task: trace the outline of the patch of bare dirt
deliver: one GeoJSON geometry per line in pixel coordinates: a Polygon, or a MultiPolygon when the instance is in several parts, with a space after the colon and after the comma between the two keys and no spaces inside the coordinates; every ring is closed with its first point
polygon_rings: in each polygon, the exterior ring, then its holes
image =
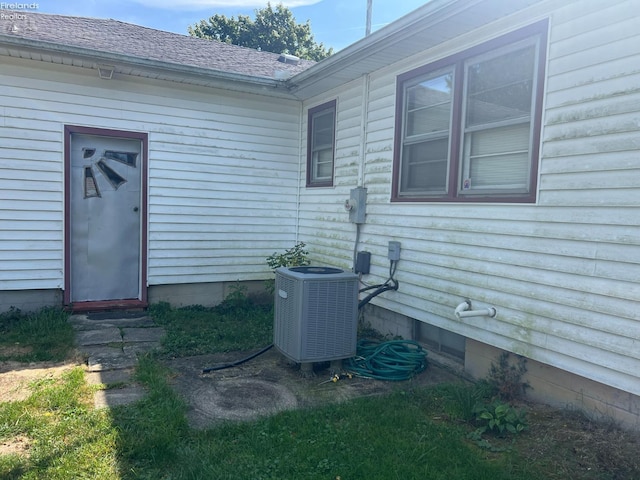
{"type": "Polygon", "coordinates": [[[28,437],[21,435],[11,438],[0,441],[0,456],[5,455],[16,455],[24,457],[28,457],[31,447],[31,441],[28,437]]]}
{"type": "Polygon", "coordinates": [[[17,357],[28,354],[32,353],[33,349],[31,346],[26,346],[18,344],[13,345],[0,345],[0,357],[17,357]]]}
{"type": "Polygon", "coordinates": [[[515,447],[528,463],[547,466],[546,471],[556,473],[548,475],[549,480],[603,480],[625,480],[640,479],[640,432],[622,429],[612,421],[594,420],[580,412],[555,408],[540,404],[528,404],[525,408],[527,412],[528,429],[518,437],[515,447]]]}
{"type": "Polygon", "coordinates": [[[76,366],[76,363],[52,363],[48,362],[24,364],[19,362],[8,361],[4,362],[0,362],[0,402],[7,402],[24,400],[30,396],[29,384],[34,381],[49,378],[55,378],[59,376],[64,372],[70,370],[76,366]]]}

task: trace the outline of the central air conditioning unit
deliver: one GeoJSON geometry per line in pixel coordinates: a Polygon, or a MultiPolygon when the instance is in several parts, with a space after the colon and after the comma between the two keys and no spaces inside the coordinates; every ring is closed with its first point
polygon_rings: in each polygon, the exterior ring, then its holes
{"type": "Polygon", "coordinates": [[[301,363],[330,361],[353,357],[356,353],[358,306],[358,290],[359,282],[357,274],[330,267],[304,266],[306,267],[281,267],[276,270],[275,291],[274,344],[279,351],[294,362],[301,363]]]}

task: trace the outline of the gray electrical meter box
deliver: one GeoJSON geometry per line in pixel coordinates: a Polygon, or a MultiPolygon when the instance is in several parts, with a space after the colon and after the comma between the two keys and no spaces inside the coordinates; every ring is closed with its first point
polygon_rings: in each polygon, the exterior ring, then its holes
{"type": "Polygon", "coordinates": [[[349,221],[353,223],[360,224],[365,224],[366,206],[366,195],[367,189],[364,187],[358,187],[350,190],[350,203],[352,204],[352,208],[349,211],[349,221]]]}

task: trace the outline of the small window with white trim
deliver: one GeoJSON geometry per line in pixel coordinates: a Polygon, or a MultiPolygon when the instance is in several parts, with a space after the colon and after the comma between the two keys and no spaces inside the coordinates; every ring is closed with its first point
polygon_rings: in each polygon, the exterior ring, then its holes
{"type": "Polygon", "coordinates": [[[547,26],[543,21],[399,76],[397,85],[396,126],[394,160],[393,201],[443,201],[534,202],[536,192],[547,26]]]}
{"type": "Polygon", "coordinates": [[[336,100],[311,108],[308,112],[307,164],[307,180],[306,185],[310,187],[333,186],[335,139],[336,100]]]}

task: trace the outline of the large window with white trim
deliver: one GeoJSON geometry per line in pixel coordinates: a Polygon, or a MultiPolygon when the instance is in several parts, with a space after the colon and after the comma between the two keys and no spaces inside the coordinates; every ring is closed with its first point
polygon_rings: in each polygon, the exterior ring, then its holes
{"type": "Polygon", "coordinates": [[[541,22],[399,76],[397,86],[396,125],[393,196],[394,201],[472,201],[495,202],[535,202],[547,28],[547,22],[541,22]]]}

